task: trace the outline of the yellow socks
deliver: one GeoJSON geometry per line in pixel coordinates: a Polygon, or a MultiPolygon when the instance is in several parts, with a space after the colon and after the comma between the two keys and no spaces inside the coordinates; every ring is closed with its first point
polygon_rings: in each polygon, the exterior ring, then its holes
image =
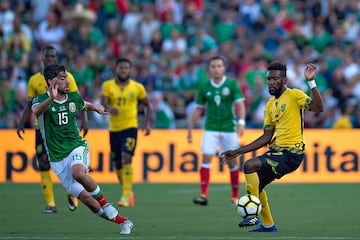
{"type": "Polygon", "coordinates": [[[247,192],[253,195],[254,195],[259,198],[259,179],[257,173],[255,172],[256,173],[245,174],[246,184],[246,186],[247,192]]]}
{"type": "Polygon", "coordinates": [[[123,192],[122,196],[129,197],[132,190],[133,180],[133,174],[132,167],[131,163],[129,164],[123,165],[123,175],[122,173],[123,179],[123,192]]]}
{"type": "Polygon", "coordinates": [[[122,187],[123,185],[123,168],[119,169],[116,169],[115,171],[119,182],[122,187]]]}
{"type": "Polygon", "coordinates": [[[41,181],[41,185],[42,189],[47,205],[48,206],[55,207],[55,202],[53,190],[53,185],[51,179],[50,172],[48,171],[40,171],[41,181]]]}
{"type": "Polygon", "coordinates": [[[256,196],[260,199],[262,206],[261,217],[262,215],[263,224],[266,228],[266,226],[270,226],[274,224],[270,209],[266,192],[264,189],[259,193],[259,179],[257,173],[253,173],[249,174],[245,174],[246,183],[246,187],[248,192],[249,193],[256,196]]]}
{"type": "Polygon", "coordinates": [[[260,192],[259,197],[259,198],[262,204],[262,209],[261,214],[263,222],[263,224],[266,228],[266,226],[270,226],[274,224],[274,222],[271,214],[270,207],[269,207],[267,195],[264,189],[260,192]]]}

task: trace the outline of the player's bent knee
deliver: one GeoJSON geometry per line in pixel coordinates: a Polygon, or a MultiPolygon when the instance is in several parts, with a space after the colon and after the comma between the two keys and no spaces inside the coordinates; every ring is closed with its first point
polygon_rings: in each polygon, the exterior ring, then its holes
{"type": "Polygon", "coordinates": [[[74,196],[80,199],[79,197],[81,193],[81,192],[85,191],[86,193],[86,191],[83,185],[80,183],[76,181],[72,181],[70,184],[70,181],[68,185],[64,185],[68,192],[72,194],[74,196]]]}
{"type": "Polygon", "coordinates": [[[246,174],[255,172],[261,168],[261,163],[259,159],[255,158],[256,159],[252,159],[245,162],[244,167],[244,173],[246,174]]]}

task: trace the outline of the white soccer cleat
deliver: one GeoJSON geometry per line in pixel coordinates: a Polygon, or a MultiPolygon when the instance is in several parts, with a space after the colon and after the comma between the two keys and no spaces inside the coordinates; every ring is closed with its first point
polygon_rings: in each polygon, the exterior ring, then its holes
{"type": "Polygon", "coordinates": [[[109,203],[107,204],[104,206],[103,205],[103,209],[105,213],[108,218],[109,219],[111,220],[115,218],[118,214],[118,210],[109,203]]]}
{"type": "Polygon", "coordinates": [[[134,225],[133,224],[130,220],[126,220],[126,221],[120,224],[120,234],[130,234],[132,230],[134,225]]]}

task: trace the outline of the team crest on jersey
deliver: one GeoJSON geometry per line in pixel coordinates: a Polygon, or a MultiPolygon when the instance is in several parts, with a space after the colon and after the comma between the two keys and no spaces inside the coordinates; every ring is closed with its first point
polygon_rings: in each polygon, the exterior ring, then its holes
{"type": "Polygon", "coordinates": [[[282,104],[281,107],[281,111],[284,112],[286,107],[286,104],[282,104]]]}
{"type": "Polygon", "coordinates": [[[206,94],[207,96],[211,96],[211,92],[207,92],[206,94]]]}
{"type": "Polygon", "coordinates": [[[74,102],[70,102],[69,105],[69,111],[71,112],[75,112],[76,110],[76,106],[74,102]]]}
{"type": "Polygon", "coordinates": [[[224,87],[226,88],[223,88],[222,93],[222,95],[226,96],[230,94],[230,91],[228,87],[224,87]]]}
{"type": "Polygon", "coordinates": [[[57,110],[55,109],[57,108],[53,107],[51,108],[52,112],[55,112],[57,110]]]}

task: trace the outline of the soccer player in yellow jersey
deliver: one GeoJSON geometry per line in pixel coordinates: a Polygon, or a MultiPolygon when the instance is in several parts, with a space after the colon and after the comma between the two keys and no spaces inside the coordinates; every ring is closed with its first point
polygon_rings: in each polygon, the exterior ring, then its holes
{"type": "MultiPolygon", "coordinates": [[[[317,88],[314,78],[316,74],[316,66],[312,64],[307,64],[304,73],[312,93],[312,98],[300,90],[287,88],[286,66],[279,62],[273,62],[268,66],[267,79],[269,91],[272,96],[268,101],[264,113],[264,119],[263,134],[258,138],[252,142],[235,150],[229,150],[221,154],[224,163],[228,163],[233,158],[239,155],[256,150],[268,144],[270,149],[264,154],[246,161],[244,165],[244,171],[245,175],[247,192],[260,198],[262,206],[261,216],[263,223],[250,232],[277,232],[270,210],[266,193],[264,187],[276,179],[279,179],[285,175],[296,170],[300,165],[304,157],[305,143],[303,134],[304,126],[304,110],[318,112],[322,112],[324,108],[322,98],[317,88]]],[[[255,217],[253,218],[243,219],[238,225],[241,227],[254,226],[260,223],[259,218],[255,217]]]]}
{"type": "MultiPolygon", "coordinates": [[[[42,190],[47,204],[46,208],[41,213],[55,213],[57,212],[53,190],[53,186],[50,174],[50,166],[47,155],[46,150],[44,146],[40,131],[36,122],[36,136],[35,141],[36,153],[40,171],[41,181],[42,190]]],[[[32,113],[31,108],[32,101],[35,96],[39,94],[47,92],[47,84],[44,77],[43,72],[39,72],[30,77],[28,84],[28,102],[27,106],[17,127],[17,133],[20,139],[23,139],[21,132],[24,133],[24,122],[29,118],[32,113]]],[[[57,63],[57,53],[55,48],[51,46],[46,46],[42,51],[42,62],[44,68],[49,65],[57,63]]],[[[68,193],[68,204],[69,210],[73,211],[77,209],[78,203],[77,199],[68,193]]],[[[72,92],[78,91],[76,83],[71,73],[67,72],[67,74],[69,81],[69,91],[72,92]]],[[[84,137],[88,131],[87,124],[87,120],[83,113],[81,113],[82,123],[81,127],[84,131],[84,137]]]]}
{"type": "Polygon", "coordinates": [[[110,115],[109,122],[111,157],[115,164],[115,168],[119,183],[122,187],[122,196],[118,203],[119,206],[126,207],[135,205],[134,194],[132,190],[133,180],[132,159],[136,146],[137,141],[138,119],[138,102],[142,103],[144,106],[145,122],[144,127],[145,135],[149,135],[151,128],[151,115],[152,109],[144,86],[140,83],[130,79],[130,75],[132,64],[130,60],[126,58],[121,58],[116,61],[116,77],[108,80],[103,83],[102,90],[102,97],[101,104],[106,107],[110,115]]]}

